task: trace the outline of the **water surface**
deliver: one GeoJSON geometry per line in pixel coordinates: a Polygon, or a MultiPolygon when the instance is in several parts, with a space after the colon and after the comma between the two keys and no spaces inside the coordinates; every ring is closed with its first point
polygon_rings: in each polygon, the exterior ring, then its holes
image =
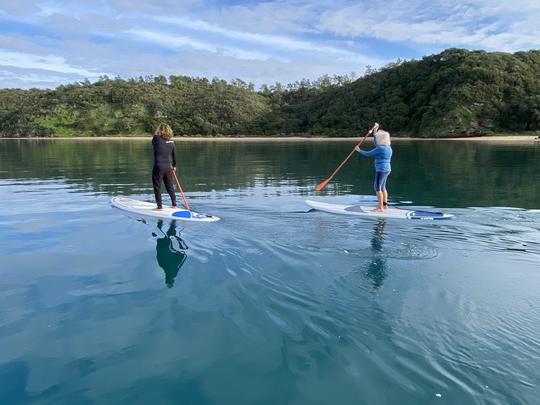
{"type": "Polygon", "coordinates": [[[303,201],[305,197],[349,201],[372,192],[372,162],[355,156],[323,193],[314,193],[314,186],[328,175],[352,147],[348,142],[183,142],[178,144],[180,180],[194,209],[222,217],[216,224],[189,224],[132,217],[108,205],[112,195],[151,199],[151,145],[144,141],[0,141],[0,255],[0,404],[59,403],[313,404],[536,403],[540,395],[540,203],[540,146],[533,144],[492,144],[442,141],[396,142],[389,187],[393,201],[424,208],[435,207],[457,215],[455,220],[437,223],[364,219],[310,211],[303,201]]]}

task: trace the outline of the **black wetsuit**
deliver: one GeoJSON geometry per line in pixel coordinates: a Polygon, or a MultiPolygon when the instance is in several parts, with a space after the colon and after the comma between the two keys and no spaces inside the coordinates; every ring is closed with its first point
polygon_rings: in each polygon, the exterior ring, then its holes
{"type": "Polygon", "coordinates": [[[152,173],[152,179],[156,203],[159,208],[162,208],[161,189],[161,180],[165,185],[166,189],[171,199],[172,205],[176,207],[176,197],[172,181],[171,171],[173,167],[176,167],[175,145],[173,140],[166,140],[156,135],[154,135],[152,139],[154,162],[152,173]]]}
{"type": "Polygon", "coordinates": [[[156,248],[156,256],[158,264],[163,270],[165,273],[165,283],[169,288],[173,287],[175,279],[180,269],[184,263],[187,257],[186,251],[188,248],[184,241],[176,234],[175,222],[171,221],[168,229],[165,233],[163,229],[163,221],[159,220],[158,225],[159,230],[163,233],[163,237],[157,239],[156,248]],[[177,239],[178,247],[173,243],[173,239],[177,239]]]}

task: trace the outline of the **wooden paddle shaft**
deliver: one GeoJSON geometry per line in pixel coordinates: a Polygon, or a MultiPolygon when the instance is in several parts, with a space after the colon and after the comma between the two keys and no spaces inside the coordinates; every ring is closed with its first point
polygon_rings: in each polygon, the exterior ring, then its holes
{"type": "Polygon", "coordinates": [[[316,191],[319,191],[323,189],[327,184],[337,173],[350,158],[353,154],[355,151],[356,147],[360,147],[365,140],[379,125],[376,122],[373,127],[367,132],[359,143],[352,150],[349,154],[334,171],[327,179],[322,182],[316,187],[316,191]]]}
{"type": "Polygon", "coordinates": [[[188,203],[185,197],[181,186],[179,182],[178,178],[174,169],[171,170],[177,186],[179,190],[184,205],[186,209],[190,210],[189,204],[188,203]]]}

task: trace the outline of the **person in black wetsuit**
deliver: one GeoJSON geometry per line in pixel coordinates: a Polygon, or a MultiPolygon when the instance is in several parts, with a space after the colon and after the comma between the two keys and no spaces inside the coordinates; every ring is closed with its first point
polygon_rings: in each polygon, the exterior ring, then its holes
{"type": "Polygon", "coordinates": [[[152,173],[152,182],[157,206],[156,210],[162,210],[161,185],[162,180],[165,185],[167,191],[171,199],[172,207],[176,208],[176,196],[172,181],[172,174],[176,169],[176,160],[175,145],[172,139],[174,135],[170,126],[166,124],[160,124],[156,130],[152,139],[154,163],[152,173]]]}

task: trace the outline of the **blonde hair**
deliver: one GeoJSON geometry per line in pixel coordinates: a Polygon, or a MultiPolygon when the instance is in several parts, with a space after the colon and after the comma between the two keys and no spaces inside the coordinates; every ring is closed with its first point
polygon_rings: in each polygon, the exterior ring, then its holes
{"type": "Polygon", "coordinates": [[[174,135],[172,128],[169,125],[162,123],[156,128],[155,134],[166,140],[170,140],[174,135]]]}
{"type": "Polygon", "coordinates": [[[374,135],[377,145],[390,145],[391,143],[390,138],[390,134],[386,131],[382,130],[378,130],[374,135]]]}

